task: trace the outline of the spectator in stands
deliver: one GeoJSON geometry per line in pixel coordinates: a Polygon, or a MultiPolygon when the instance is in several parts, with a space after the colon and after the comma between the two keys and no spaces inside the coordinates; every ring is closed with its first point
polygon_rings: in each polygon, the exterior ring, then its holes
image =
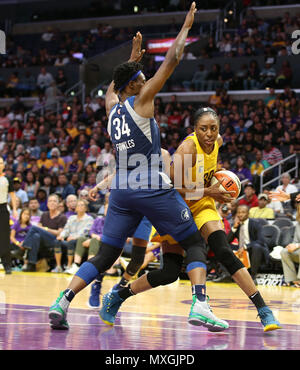
{"type": "Polygon", "coordinates": [[[231,89],[231,83],[233,79],[234,75],[234,74],[229,63],[225,63],[224,65],[224,69],[221,74],[221,81],[223,84],[224,89],[228,90],[231,89]]]}
{"type": "MultiPolygon", "coordinates": [[[[262,173],[266,168],[270,167],[269,163],[265,160],[262,159],[262,151],[258,149],[256,151],[255,157],[255,161],[253,161],[250,165],[250,169],[253,180],[253,183],[255,187],[256,192],[258,192],[260,188],[260,177],[262,173]]],[[[266,178],[269,176],[265,172],[264,177],[266,178]]]]}
{"type": "Polygon", "coordinates": [[[81,173],[82,170],[84,165],[82,161],[79,158],[79,154],[76,152],[75,151],[72,155],[72,162],[68,163],[66,167],[66,172],[68,173],[72,173],[76,172],[77,173],[81,173]]]}
{"type": "Polygon", "coordinates": [[[44,93],[46,88],[48,88],[51,84],[54,79],[53,78],[52,74],[48,72],[47,71],[45,67],[42,67],[39,74],[37,78],[37,86],[39,90],[39,92],[44,93]]]}
{"type": "Polygon", "coordinates": [[[29,198],[36,197],[37,192],[40,187],[40,183],[36,178],[36,177],[33,172],[29,170],[26,175],[24,190],[29,198]]]}
{"type": "Polygon", "coordinates": [[[67,89],[67,79],[66,77],[63,69],[58,69],[56,78],[55,79],[56,85],[60,92],[61,91],[64,95],[64,93],[67,89]]]}
{"type": "Polygon", "coordinates": [[[250,273],[255,283],[256,281],[256,276],[260,267],[264,263],[268,263],[269,259],[269,252],[268,248],[261,231],[261,227],[260,223],[256,220],[249,218],[249,207],[243,205],[239,205],[237,209],[236,217],[232,228],[228,235],[228,242],[231,243],[236,237],[238,240],[238,255],[240,255],[244,250],[248,251],[250,259],[251,269],[250,273]]]}
{"type": "Polygon", "coordinates": [[[293,77],[293,74],[289,61],[285,60],[282,62],[282,66],[276,77],[275,83],[276,81],[276,87],[280,89],[287,85],[291,85],[293,77]]]}
{"type": "Polygon", "coordinates": [[[37,198],[33,198],[35,197],[31,198],[30,197],[28,207],[30,211],[30,221],[31,225],[37,226],[40,222],[41,217],[43,212],[39,209],[40,206],[38,201],[37,198]]]}
{"type": "Polygon", "coordinates": [[[195,91],[204,91],[206,86],[205,87],[206,81],[205,83],[208,73],[208,72],[205,68],[204,64],[199,64],[198,67],[198,69],[194,74],[191,81],[183,81],[183,86],[188,90],[193,86],[195,91]]]}
{"type": "Polygon", "coordinates": [[[275,218],[274,211],[274,210],[268,207],[267,207],[269,200],[268,195],[264,193],[262,193],[258,195],[258,205],[259,206],[250,208],[249,215],[250,218],[256,218],[273,219],[275,218]]]}
{"type": "Polygon", "coordinates": [[[268,162],[270,166],[274,165],[276,163],[280,162],[283,158],[282,154],[278,148],[274,147],[271,141],[265,141],[263,147],[264,147],[263,151],[263,155],[262,159],[268,162]]]}
{"type": "Polygon", "coordinates": [[[219,64],[215,64],[212,66],[212,70],[208,73],[207,78],[207,89],[208,91],[212,91],[216,89],[216,88],[220,86],[221,70],[221,68],[219,64]]]}
{"type": "Polygon", "coordinates": [[[74,194],[69,194],[66,198],[66,203],[67,211],[65,213],[65,217],[66,215],[67,219],[71,216],[75,215],[76,214],[75,209],[76,211],[77,201],[77,196],[74,194]]]}
{"type": "Polygon", "coordinates": [[[56,186],[55,191],[55,193],[61,195],[62,199],[67,199],[67,197],[71,194],[76,194],[75,188],[68,182],[68,179],[66,173],[59,173],[58,178],[58,186],[56,186]]]}
{"type": "Polygon", "coordinates": [[[275,85],[276,72],[270,60],[270,58],[268,58],[265,64],[265,66],[260,73],[260,81],[259,88],[262,89],[266,88],[267,87],[274,87],[275,85]]]}
{"type": "Polygon", "coordinates": [[[27,208],[23,208],[20,214],[19,218],[11,227],[10,239],[12,248],[11,253],[12,257],[16,259],[20,259],[24,256],[25,250],[23,246],[23,242],[28,232],[31,227],[32,226],[30,221],[31,217],[30,210],[27,208]]]}
{"type": "Polygon", "coordinates": [[[297,187],[295,185],[291,184],[291,178],[290,174],[286,172],[281,175],[281,179],[282,185],[279,185],[276,189],[276,191],[280,190],[285,192],[289,194],[294,193],[298,191],[297,187]]]}
{"type": "Polygon", "coordinates": [[[285,285],[300,288],[300,202],[297,203],[296,225],[293,239],[292,243],[288,244],[285,248],[281,250],[281,259],[283,270],[284,275],[285,285]],[[298,264],[298,271],[297,273],[295,264],[298,264]]]}
{"type": "Polygon", "coordinates": [[[43,211],[48,211],[47,202],[47,193],[44,189],[40,188],[37,193],[37,198],[40,206],[39,207],[40,210],[43,211]]]}
{"type": "Polygon", "coordinates": [[[62,248],[67,248],[67,267],[64,273],[70,273],[73,262],[74,256],[74,252],[77,240],[79,237],[88,235],[89,232],[93,224],[93,218],[86,213],[88,207],[88,203],[84,200],[78,200],[76,207],[76,215],[70,216],[68,219],[66,224],[63,229],[57,237],[55,243],[55,252],[56,266],[51,272],[59,273],[63,272],[62,263],[62,248]]]}
{"type": "Polygon", "coordinates": [[[258,199],[256,194],[255,193],[255,189],[253,184],[249,182],[244,185],[244,195],[239,201],[239,205],[245,205],[249,207],[250,208],[259,206],[258,205],[258,199]]]}
{"type": "Polygon", "coordinates": [[[260,70],[258,64],[256,60],[254,60],[250,61],[246,79],[244,81],[244,85],[243,85],[245,90],[250,90],[257,89],[259,88],[260,70]]]}
{"type": "Polygon", "coordinates": [[[25,238],[23,243],[23,247],[28,249],[28,262],[23,265],[22,271],[28,272],[36,270],[36,264],[38,260],[39,251],[41,247],[46,248],[52,250],[54,247],[54,243],[57,237],[60,233],[65,225],[67,221],[66,216],[60,213],[58,209],[59,203],[59,198],[56,194],[52,194],[48,197],[47,206],[49,211],[44,212],[41,217],[40,222],[37,226],[32,226],[28,232],[25,238]]]}
{"type": "Polygon", "coordinates": [[[210,106],[217,108],[219,108],[222,104],[221,89],[217,87],[215,93],[210,96],[208,102],[210,106]]]}
{"type": "Polygon", "coordinates": [[[105,217],[97,217],[93,222],[93,224],[89,232],[89,236],[83,236],[78,238],[76,245],[74,259],[74,263],[70,269],[70,273],[75,274],[79,267],[85,254],[87,253],[87,258],[89,259],[96,255],[99,249],[100,242],[104,225],[105,217]]]}
{"type": "Polygon", "coordinates": [[[28,201],[29,201],[27,193],[21,187],[22,181],[19,177],[15,177],[13,180],[13,185],[16,196],[21,199],[22,205],[24,207],[28,205],[28,201]]]}
{"type": "Polygon", "coordinates": [[[238,156],[236,163],[236,168],[232,171],[239,177],[240,181],[248,180],[248,181],[252,182],[252,176],[251,172],[247,166],[245,159],[243,156],[238,156]]]}

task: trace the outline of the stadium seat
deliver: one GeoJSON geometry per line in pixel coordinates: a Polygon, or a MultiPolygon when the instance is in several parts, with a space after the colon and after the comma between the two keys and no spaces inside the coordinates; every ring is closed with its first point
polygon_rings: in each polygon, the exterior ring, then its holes
{"type": "Polygon", "coordinates": [[[280,235],[278,245],[284,247],[291,243],[293,240],[294,230],[294,226],[283,226],[280,231],[280,235]]]}
{"type": "Polygon", "coordinates": [[[278,245],[280,235],[280,231],[279,227],[273,224],[274,225],[264,225],[262,228],[262,233],[265,240],[268,246],[269,250],[271,250],[276,246],[278,245]]]}
{"type": "Polygon", "coordinates": [[[293,226],[293,222],[290,219],[286,218],[279,218],[274,221],[273,225],[278,226],[280,228],[287,226],[293,226]]]}

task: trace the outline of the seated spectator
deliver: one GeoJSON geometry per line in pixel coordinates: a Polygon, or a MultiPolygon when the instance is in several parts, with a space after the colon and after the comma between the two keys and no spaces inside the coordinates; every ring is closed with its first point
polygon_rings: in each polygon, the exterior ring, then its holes
{"type": "Polygon", "coordinates": [[[40,222],[41,217],[43,213],[39,208],[40,208],[40,205],[37,199],[37,198],[32,197],[34,198],[30,198],[29,201],[28,207],[30,211],[30,221],[31,225],[37,226],[40,222]]]}
{"type": "Polygon", "coordinates": [[[29,201],[27,193],[21,188],[22,182],[22,181],[20,178],[16,177],[13,180],[13,185],[16,196],[19,197],[22,203],[22,207],[24,207],[28,205],[28,201],[29,201]]]}
{"type": "Polygon", "coordinates": [[[268,58],[265,64],[265,66],[260,73],[260,81],[259,88],[262,89],[263,89],[267,87],[273,87],[275,86],[275,82],[276,72],[269,59],[271,58],[268,58]]]}
{"type": "Polygon", "coordinates": [[[216,90],[216,88],[220,86],[221,71],[219,70],[221,69],[220,65],[216,64],[215,63],[212,67],[212,70],[208,73],[207,78],[207,90],[210,91],[216,90]]]}
{"type": "MultiPolygon", "coordinates": [[[[260,150],[256,150],[256,155],[255,153],[256,160],[251,163],[250,164],[250,171],[253,179],[253,183],[257,192],[259,191],[260,187],[260,178],[261,174],[266,168],[270,167],[269,163],[265,160],[262,159],[262,151],[260,150]]],[[[267,171],[264,175],[265,179],[267,176],[267,171]]]]}
{"type": "Polygon", "coordinates": [[[66,203],[67,211],[64,213],[67,218],[67,219],[71,216],[76,215],[76,212],[75,212],[77,204],[77,200],[78,200],[76,195],[74,194],[69,194],[66,198],[66,203]]]}
{"type": "Polygon", "coordinates": [[[264,193],[260,193],[258,197],[258,205],[259,206],[250,208],[249,215],[250,218],[255,218],[274,219],[275,217],[274,212],[272,208],[267,207],[269,200],[268,195],[264,193]]]}
{"type": "MultiPolygon", "coordinates": [[[[271,141],[264,141],[264,144],[263,155],[262,159],[268,162],[270,166],[271,166],[283,160],[283,156],[280,150],[273,145],[271,141]]],[[[272,178],[276,178],[278,175],[278,169],[276,166],[272,171],[272,175],[271,173],[272,178]]],[[[278,180],[276,180],[270,185],[273,186],[277,186],[278,184],[278,180]]]]}
{"type": "Polygon", "coordinates": [[[20,198],[18,197],[16,197],[16,206],[17,210],[18,218],[15,218],[14,216],[13,205],[11,200],[11,198],[9,202],[9,206],[10,220],[10,224],[14,224],[16,222],[19,217],[22,210],[22,203],[20,198]]]}
{"type": "Polygon", "coordinates": [[[47,87],[48,88],[51,84],[53,80],[54,80],[52,74],[48,72],[47,71],[45,67],[42,67],[39,74],[37,78],[37,86],[40,92],[44,93],[47,87]]]}
{"type": "MultiPolygon", "coordinates": [[[[281,183],[283,184],[276,187],[275,191],[283,191],[286,193],[290,194],[294,193],[298,191],[297,187],[295,185],[291,184],[291,177],[289,173],[283,173],[281,176],[281,183]]],[[[284,211],[285,214],[288,215],[292,216],[293,212],[293,206],[291,203],[291,201],[286,201],[282,203],[284,211]]]]}
{"type": "Polygon", "coordinates": [[[11,256],[16,259],[20,259],[24,256],[25,250],[23,246],[23,242],[28,232],[32,225],[31,226],[30,220],[31,216],[29,208],[23,208],[18,219],[11,228],[10,239],[12,246],[11,256]]]}
{"type": "Polygon", "coordinates": [[[289,61],[285,60],[282,62],[282,66],[276,77],[275,83],[276,81],[276,86],[278,89],[285,88],[283,87],[287,85],[291,85],[291,83],[293,78],[293,74],[289,61]]]}
{"type": "Polygon", "coordinates": [[[206,81],[205,83],[208,73],[208,72],[203,64],[199,64],[198,67],[198,69],[194,74],[191,81],[183,81],[183,86],[188,90],[193,86],[196,91],[204,91],[206,86],[205,87],[206,81]]]}
{"type": "Polygon", "coordinates": [[[67,221],[66,216],[60,213],[58,209],[59,203],[59,197],[55,194],[51,194],[48,198],[47,205],[49,211],[44,212],[41,217],[40,222],[37,226],[32,226],[28,232],[23,242],[23,248],[28,249],[27,262],[23,265],[22,271],[29,272],[36,271],[36,264],[38,260],[39,252],[41,248],[45,248],[48,250],[53,250],[55,245],[56,238],[60,233],[64,227],[67,221]]]}
{"type": "Polygon", "coordinates": [[[40,188],[37,192],[37,199],[39,203],[39,209],[42,211],[48,211],[47,202],[47,193],[44,189],[40,188]]]}
{"type": "Polygon", "coordinates": [[[237,209],[236,217],[232,228],[228,235],[228,242],[231,243],[236,237],[238,240],[238,246],[237,255],[239,256],[244,250],[248,251],[250,260],[250,273],[255,283],[256,280],[256,276],[260,267],[264,262],[268,264],[269,258],[269,252],[268,248],[261,231],[261,225],[257,220],[249,218],[249,207],[243,205],[239,205],[237,209]]]}
{"type": "Polygon", "coordinates": [[[251,172],[247,166],[245,160],[243,156],[238,156],[236,163],[236,168],[232,171],[239,177],[240,181],[247,180],[251,182],[252,181],[252,177],[251,172]]]}
{"type": "Polygon", "coordinates": [[[66,77],[63,69],[58,69],[58,73],[55,80],[56,81],[56,85],[59,90],[63,93],[66,91],[67,87],[67,79],[66,77]]]}
{"type": "Polygon", "coordinates": [[[300,288],[300,202],[297,202],[297,210],[296,219],[297,223],[296,224],[295,231],[292,243],[289,244],[282,249],[280,253],[281,257],[281,261],[283,270],[285,285],[288,286],[292,286],[296,288],[300,288]],[[296,270],[296,264],[298,264],[298,273],[296,270]]]}
{"type": "Polygon", "coordinates": [[[215,92],[215,93],[210,96],[208,101],[209,105],[210,105],[217,108],[221,106],[222,105],[221,90],[220,88],[217,88],[215,92]]]}
{"type": "Polygon", "coordinates": [[[286,246],[281,251],[281,260],[283,269],[285,284],[287,286],[292,286],[300,289],[300,202],[297,202],[296,225],[293,239],[292,243],[291,243],[286,246]],[[298,273],[296,270],[296,265],[294,264],[298,264],[298,273]]]}
{"type": "Polygon", "coordinates": [[[62,199],[66,200],[68,196],[72,194],[75,195],[75,189],[68,181],[68,179],[66,173],[60,173],[58,176],[58,187],[57,185],[54,192],[60,195],[61,195],[62,199]]]}
{"type": "Polygon", "coordinates": [[[78,238],[76,245],[74,259],[74,263],[70,269],[68,273],[74,274],[77,272],[84,256],[87,252],[87,259],[89,259],[96,255],[98,252],[104,224],[105,217],[97,217],[93,222],[93,224],[89,232],[89,236],[83,236],[78,238]]]}
{"type": "Polygon", "coordinates": [[[56,266],[51,272],[59,273],[63,272],[62,263],[62,248],[67,248],[67,267],[64,273],[70,273],[73,262],[74,256],[74,252],[77,240],[79,237],[88,235],[93,223],[93,218],[86,213],[88,207],[88,203],[84,200],[78,200],[76,208],[76,215],[70,216],[68,219],[66,224],[63,229],[57,237],[55,243],[55,252],[56,266]]]}
{"type": "Polygon", "coordinates": [[[249,66],[246,79],[244,81],[244,85],[243,85],[245,90],[250,90],[257,89],[259,88],[260,70],[258,64],[256,60],[252,60],[249,65],[249,66]]]}
{"type": "Polygon", "coordinates": [[[75,173],[73,172],[80,173],[82,170],[84,165],[82,161],[79,158],[79,154],[76,152],[75,151],[72,155],[72,162],[68,163],[66,167],[66,172],[69,173],[75,173]]]}
{"type": "Polygon", "coordinates": [[[259,206],[258,205],[258,199],[256,194],[255,193],[255,189],[253,184],[249,182],[244,185],[244,196],[239,201],[239,205],[245,205],[249,207],[250,208],[259,206]]]}
{"type": "Polygon", "coordinates": [[[36,180],[36,177],[32,171],[28,171],[26,175],[25,185],[24,190],[27,194],[29,198],[36,197],[37,192],[40,186],[40,182],[36,180]]]}

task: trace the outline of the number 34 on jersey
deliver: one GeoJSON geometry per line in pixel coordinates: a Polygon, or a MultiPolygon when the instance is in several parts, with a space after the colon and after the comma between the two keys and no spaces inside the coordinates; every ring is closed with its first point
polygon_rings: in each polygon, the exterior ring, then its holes
{"type": "MultiPolygon", "coordinates": [[[[122,121],[120,118],[116,118],[112,121],[112,125],[114,126],[115,131],[114,136],[116,140],[120,140],[124,136],[130,137],[131,131],[128,125],[125,120],[125,115],[122,115],[122,121]]],[[[119,151],[126,150],[135,147],[135,143],[133,139],[128,139],[130,140],[120,142],[116,144],[116,150],[119,151]]]]}

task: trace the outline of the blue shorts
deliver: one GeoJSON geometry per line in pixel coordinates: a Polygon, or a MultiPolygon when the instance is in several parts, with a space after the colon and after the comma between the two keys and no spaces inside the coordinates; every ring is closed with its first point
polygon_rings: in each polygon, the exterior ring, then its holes
{"type": "Polygon", "coordinates": [[[180,242],[198,230],[189,208],[180,195],[175,189],[159,189],[155,190],[141,189],[134,190],[128,189],[112,189],[110,196],[108,209],[104,225],[103,234],[101,240],[105,243],[122,248],[127,238],[133,235],[144,216],[148,219],[160,235],[170,234],[176,241],[180,242]]]}
{"type": "Polygon", "coordinates": [[[134,238],[137,238],[142,240],[149,241],[149,239],[152,229],[152,225],[149,220],[145,217],[144,217],[138,226],[133,235],[134,238]]]}

